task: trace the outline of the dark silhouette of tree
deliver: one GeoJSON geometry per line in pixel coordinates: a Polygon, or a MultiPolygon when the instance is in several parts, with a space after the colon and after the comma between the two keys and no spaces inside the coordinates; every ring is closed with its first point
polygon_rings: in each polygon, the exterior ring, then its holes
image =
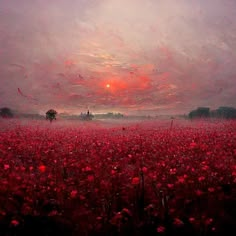
{"type": "Polygon", "coordinates": [[[56,120],[56,116],[57,112],[55,110],[51,109],[47,111],[46,114],[46,120],[49,120],[51,122],[54,120],[56,120]]]}
{"type": "Polygon", "coordinates": [[[200,107],[194,110],[189,113],[189,117],[190,119],[199,118],[206,118],[210,117],[213,118],[230,119],[236,119],[236,109],[232,107],[222,106],[215,110],[211,110],[210,112],[210,109],[206,107],[200,107]]]}
{"type": "Polygon", "coordinates": [[[12,118],[14,116],[13,113],[10,108],[4,107],[0,109],[0,116],[4,118],[12,118]]]}
{"type": "Polygon", "coordinates": [[[231,119],[235,119],[236,117],[236,109],[232,107],[228,107],[222,106],[223,107],[219,107],[215,112],[216,117],[221,118],[231,119]]]}
{"type": "Polygon", "coordinates": [[[189,113],[189,117],[190,119],[197,118],[208,118],[210,115],[210,108],[204,107],[198,107],[197,109],[192,111],[189,113]]]}

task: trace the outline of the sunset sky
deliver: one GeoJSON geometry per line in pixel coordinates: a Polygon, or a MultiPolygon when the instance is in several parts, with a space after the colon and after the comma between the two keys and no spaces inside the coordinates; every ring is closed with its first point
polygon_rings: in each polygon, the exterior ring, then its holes
{"type": "Polygon", "coordinates": [[[88,108],[95,113],[110,112],[121,112],[127,114],[148,114],[152,115],[186,113],[199,106],[208,106],[214,109],[223,105],[236,107],[236,0],[230,0],[19,0],[0,0],[0,107],[6,106],[19,111],[44,113],[48,109],[52,108],[60,112],[80,113],[88,108]]]}

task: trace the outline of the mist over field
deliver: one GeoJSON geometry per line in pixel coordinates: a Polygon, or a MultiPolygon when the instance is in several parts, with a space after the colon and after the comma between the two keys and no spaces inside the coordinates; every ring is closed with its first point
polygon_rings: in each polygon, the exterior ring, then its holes
{"type": "MultiPolygon", "coordinates": [[[[103,119],[89,121],[73,120],[58,119],[57,121],[50,123],[44,120],[18,119],[5,120],[1,120],[1,129],[7,129],[5,128],[13,129],[20,126],[25,127],[25,126],[40,127],[51,130],[61,129],[68,128],[73,129],[92,130],[107,129],[111,131],[116,130],[128,129],[131,127],[140,127],[144,128],[147,126],[150,128],[170,128],[171,123],[171,119],[159,119],[155,121],[136,118],[138,119],[107,119],[101,120],[103,119]]],[[[179,120],[174,123],[179,126],[190,124],[192,123],[190,121],[179,120]]]]}

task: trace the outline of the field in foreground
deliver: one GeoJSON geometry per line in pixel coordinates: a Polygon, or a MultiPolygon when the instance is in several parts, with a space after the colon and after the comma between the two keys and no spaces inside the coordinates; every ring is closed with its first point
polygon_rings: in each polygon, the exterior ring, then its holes
{"type": "Polygon", "coordinates": [[[171,130],[169,121],[136,122],[127,124],[123,122],[116,124],[96,121],[92,122],[57,122],[50,124],[43,121],[34,121],[0,120],[0,235],[141,235],[236,235],[236,121],[200,121],[192,122],[175,120],[171,130]]]}

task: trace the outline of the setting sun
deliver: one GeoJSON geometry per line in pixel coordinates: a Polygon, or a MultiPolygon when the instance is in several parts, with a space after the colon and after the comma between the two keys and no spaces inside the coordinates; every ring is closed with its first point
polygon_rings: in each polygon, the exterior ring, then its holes
{"type": "Polygon", "coordinates": [[[106,88],[110,88],[110,84],[106,84],[106,88]]]}

